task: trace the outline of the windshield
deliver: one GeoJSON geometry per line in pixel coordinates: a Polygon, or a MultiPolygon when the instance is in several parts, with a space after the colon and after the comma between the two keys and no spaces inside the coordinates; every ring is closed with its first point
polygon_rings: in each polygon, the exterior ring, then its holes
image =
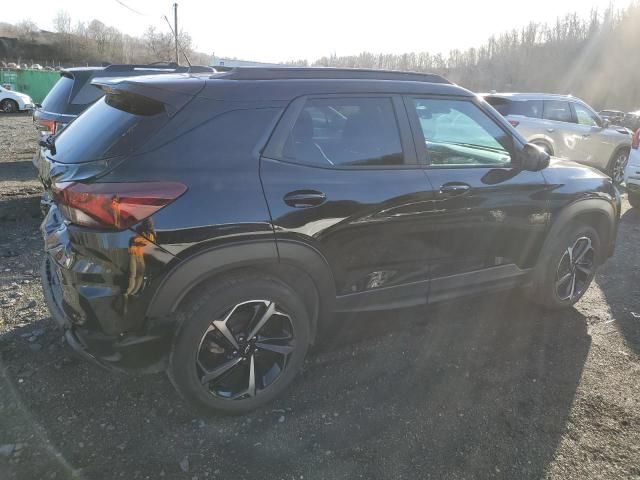
{"type": "Polygon", "coordinates": [[[61,132],[55,139],[55,154],[51,158],[60,163],[80,163],[129,154],[141,145],[169,119],[162,104],[137,95],[125,94],[110,94],[97,102],[61,132]]]}

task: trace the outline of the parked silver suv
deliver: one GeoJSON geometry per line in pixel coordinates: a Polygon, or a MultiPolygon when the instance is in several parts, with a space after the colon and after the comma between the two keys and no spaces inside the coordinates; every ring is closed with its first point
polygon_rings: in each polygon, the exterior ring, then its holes
{"type": "Polygon", "coordinates": [[[622,183],[631,143],[631,137],[628,130],[620,127],[609,127],[609,123],[601,118],[589,105],[576,97],[563,95],[524,93],[495,93],[484,95],[485,100],[503,115],[528,141],[537,145],[552,155],[569,159],[596,168],[610,175],[616,184],[622,183]]]}

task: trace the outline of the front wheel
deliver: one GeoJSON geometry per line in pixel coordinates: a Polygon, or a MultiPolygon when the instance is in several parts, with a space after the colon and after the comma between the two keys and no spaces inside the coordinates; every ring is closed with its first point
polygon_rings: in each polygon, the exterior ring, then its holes
{"type": "Polygon", "coordinates": [[[212,283],[199,298],[187,304],[170,358],[168,375],[180,394],[195,406],[230,414],[241,414],[264,405],[282,393],[295,377],[302,366],[310,343],[309,317],[306,308],[295,291],[277,279],[267,276],[247,274],[212,283]]]}
{"type": "Polygon", "coordinates": [[[534,301],[549,308],[565,308],[570,307],[579,301],[589,287],[595,275],[601,252],[601,245],[599,236],[596,230],[591,226],[573,222],[568,225],[556,238],[549,242],[545,250],[542,254],[534,275],[534,301]]]}

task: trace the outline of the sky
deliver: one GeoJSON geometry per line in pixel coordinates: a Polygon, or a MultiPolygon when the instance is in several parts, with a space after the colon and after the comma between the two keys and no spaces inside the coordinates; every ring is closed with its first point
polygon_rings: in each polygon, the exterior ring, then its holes
{"type": "MultiPolygon", "coordinates": [[[[492,35],[523,26],[530,22],[553,22],[556,18],[572,11],[585,16],[595,7],[602,11],[610,4],[620,8],[628,5],[630,0],[532,0],[422,1],[397,0],[384,2],[353,0],[324,0],[311,2],[302,0],[220,1],[178,0],[179,28],[190,33],[196,50],[217,56],[234,57],[246,60],[273,62],[302,59],[313,60],[332,54],[349,55],[367,51],[377,53],[398,53],[427,51],[435,53],[481,45],[492,35]]],[[[44,29],[53,29],[52,21],[58,8],[69,12],[74,24],[78,21],[88,22],[95,18],[128,34],[141,35],[149,24],[168,31],[163,15],[173,18],[171,0],[23,0],[10,2],[10,8],[3,8],[0,21],[14,23],[28,18],[44,29]]]]}

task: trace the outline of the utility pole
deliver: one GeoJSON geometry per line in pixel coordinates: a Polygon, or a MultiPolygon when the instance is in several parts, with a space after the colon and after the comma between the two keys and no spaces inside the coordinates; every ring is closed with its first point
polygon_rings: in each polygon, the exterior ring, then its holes
{"type": "Polygon", "coordinates": [[[178,36],[178,12],[177,14],[178,4],[176,3],[173,4],[174,10],[174,28],[175,50],[175,59],[177,64],[179,64],[179,57],[178,36]]]}

